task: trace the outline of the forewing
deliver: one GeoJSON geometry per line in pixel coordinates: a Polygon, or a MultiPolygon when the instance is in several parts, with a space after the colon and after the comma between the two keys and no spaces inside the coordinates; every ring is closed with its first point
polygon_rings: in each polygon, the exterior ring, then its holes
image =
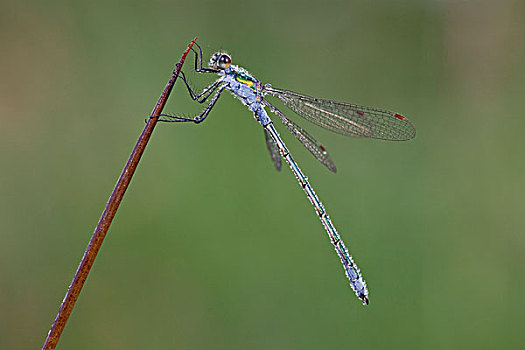
{"type": "Polygon", "coordinates": [[[408,119],[397,113],[385,110],[353,104],[315,98],[286,90],[278,89],[266,85],[264,89],[264,93],[274,96],[280,99],[291,109],[299,115],[312,122],[322,127],[341,134],[359,137],[367,137],[388,140],[408,140],[414,138],[416,132],[414,126],[408,119]]]}

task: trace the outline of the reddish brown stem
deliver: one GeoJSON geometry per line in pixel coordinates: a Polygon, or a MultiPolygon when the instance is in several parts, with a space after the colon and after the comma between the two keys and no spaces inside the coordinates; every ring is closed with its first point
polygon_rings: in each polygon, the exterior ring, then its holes
{"type": "MultiPolygon", "coordinates": [[[[158,118],[149,118],[116,184],[91,238],[77,270],[46,339],[42,349],[47,350],[55,349],[65,326],[96,257],[99,250],[122,199],[158,120],[158,118]]],[[[157,116],[161,113],[163,109],[188,53],[195,42],[197,37],[188,45],[165,88],[157,102],[151,114],[153,116],[157,116]]]]}

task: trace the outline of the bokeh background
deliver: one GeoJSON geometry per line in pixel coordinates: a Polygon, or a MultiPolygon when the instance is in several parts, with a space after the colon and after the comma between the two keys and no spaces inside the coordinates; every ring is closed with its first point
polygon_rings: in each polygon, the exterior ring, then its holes
{"type": "MultiPolygon", "coordinates": [[[[406,115],[417,126],[417,139],[402,143],[352,139],[328,132],[286,112],[327,146],[339,168],[336,175],[323,168],[277,121],[277,127],[315,188],[364,273],[370,289],[371,304],[365,308],[353,294],[319,220],[288,168],[276,173],[268,156],[262,131],[248,110],[226,93],[203,125],[158,125],[58,346],[62,349],[513,349],[523,346],[525,278],[524,193],[525,2],[519,0],[487,1],[142,1],[3,1],[1,7],[0,239],[0,349],[35,349],[41,347],[108,197],[149,114],[188,42],[197,36],[207,56],[221,48],[262,81],[311,95],[391,109],[406,115]]],[[[165,111],[193,115],[203,107],[191,101],[179,81],[165,111]]],[[[204,87],[215,77],[192,74],[192,55],[184,68],[195,87],[204,87]]]]}

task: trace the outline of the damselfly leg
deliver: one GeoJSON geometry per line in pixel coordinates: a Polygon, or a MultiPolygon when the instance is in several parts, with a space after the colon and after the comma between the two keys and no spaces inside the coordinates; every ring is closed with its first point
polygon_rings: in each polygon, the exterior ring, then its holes
{"type": "Polygon", "coordinates": [[[211,94],[219,87],[221,81],[217,81],[213,83],[207,87],[203,89],[203,91],[197,94],[191,87],[187,81],[186,81],[185,77],[181,71],[181,78],[184,82],[192,99],[200,103],[204,103],[211,94]]]}
{"type": "Polygon", "coordinates": [[[195,66],[195,70],[196,72],[209,73],[218,73],[219,71],[220,70],[209,68],[203,67],[202,60],[203,55],[201,47],[196,43],[195,42],[195,46],[197,46],[199,50],[199,52],[197,52],[192,46],[192,50],[195,54],[195,58],[194,62],[195,66]],[[197,66],[197,63],[199,63],[199,66],[197,66]]]}
{"type": "MultiPolygon", "coordinates": [[[[164,122],[190,122],[199,123],[203,122],[210,112],[214,106],[219,97],[220,97],[226,86],[227,85],[223,85],[218,84],[214,89],[215,91],[218,87],[218,90],[213,97],[210,102],[202,112],[198,115],[192,118],[185,117],[165,114],[160,114],[159,117],[159,121],[164,122]]],[[[196,100],[199,102],[201,101],[196,100]]]]}
{"type": "MultiPolygon", "coordinates": [[[[166,114],[160,114],[158,117],[160,122],[188,122],[201,123],[206,118],[227,85],[221,83],[220,79],[203,89],[201,93],[196,93],[189,84],[183,72],[182,71],[178,74],[185,84],[192,100],[203,103],[216,91],[217,91],[205,109],[198,115],[192,118],[185,117],[166,114]]],[[[196,42],[195,45],[199,49],[198,53],[193,47],[192,50],[195,54],[194,67],[195,71],[201,73],[217,73],[218,70],[203,67],[202,62],[202,49],[196,42]]]]}

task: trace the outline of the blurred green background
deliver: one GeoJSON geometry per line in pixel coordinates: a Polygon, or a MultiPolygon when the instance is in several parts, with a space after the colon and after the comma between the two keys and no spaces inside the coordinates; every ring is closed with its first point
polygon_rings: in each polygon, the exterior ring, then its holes
{"type": "MultiPolygon", "coordinates": [[[[226,93],[207,120],[201,125],[158,125],[61,339],[58,349],[494,349],[523,347],[525,277],[524,182],[525,2],[519,1],[158,1],[1,1],[1,70],[0,349],[33,349],[40,348],[116,180],[157,99],[187,44],[197,35],[207,56],[221,48],[262,81],[311,95],[391,109],[406,115],[417,126],[417,138],[405,143],[352,139],[325,131],[285,112],[326,145],[338,167],[337,175],[326,170],[277,122],[278,129],[320,196],[362,270],[370,290],[371,304],[365,308],[353,294],[322,226],[289,169],[276,172],[267,153],[262,131],[248,110],[226,93]]],[[[165,111],[192,115],[203,107],[191,101],[179,81],[165,111]]],[[[184,69],[195,87],[205,87],[214,77],[193,74],[191,56],[184,69]]]]}

